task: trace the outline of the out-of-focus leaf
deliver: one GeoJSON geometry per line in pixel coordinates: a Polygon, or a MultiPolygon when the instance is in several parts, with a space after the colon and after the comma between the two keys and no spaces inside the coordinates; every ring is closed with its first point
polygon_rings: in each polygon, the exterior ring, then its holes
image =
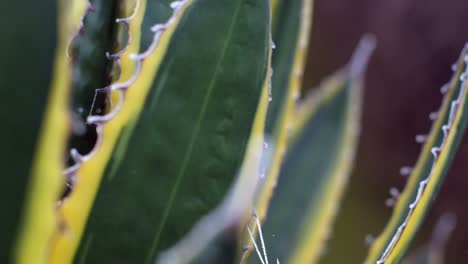
{"type": "MultiPolygon", "coordinates": [[[[302,115],[303,122],[296,123],[295,134],[286,155],[263,227],[263,237],[270,260],[277,259],[283,263],[313,263],[317,261],[329,232],[344,188],[351,170],[354,154],[358,139],[361,107],[361,96],[362,76],[369,57],[374,46],[374,38],[366,37],[361,43],[348,67],[341,71],[325,82],[320,90],[320,96],[315,95],[306,99],[299,108],[298,114],[302,115]]],[[[250,263],[256,263],[252,257],[250,263]]]]}
{"type": "Polygon", "coordinates": [[[460,55],[457,69],[450,83],[444,86],[441,90],[446,94],[440,110],[425,143],[421,154],[404,190],[400,196],[389,222],[382,233],[372,245],[366,263],[397,263],[401,260],[436,196],[455,154],[468,122],[468,103],[466,102],[468,93],[468,82],[465,82],[468,47],[467,45],[460,55]]]}
{"type": "MultiPolygon", "coordinates": [[[[307,46],[312,18],[312,0],[276,1],[271,1],[273,18],[272,25],[273,41],[276,47],[273,52],[272,65],[271,95],[272,99],[269,108],[265,132],[272,140],[269,146],[272,158],[271,165],[265,171],[265,181],[260,184],[264,185],[257,199],[256,205],[258,216],[263,219],[281,166],[286,148],[287,135],[291,125],[292,115],[295,103],[299,95],[303,69],[305,62],[307,50],[307,46]]],[[[249,236],[245,233],[246,246],[252,249],[249,236]]],[[[252,220],[250,224],[251,228],[256,222],[252,220]]],[[[245,252],[244,255],[251,253],[245,252]]]]}
{"type": "Polygon", "coordinates": [[[31,6],[30,12],[24,8],[24,3],[16,2],[9,3],[4,2],[0,5],[3,10],[7,11],[0,18],[4,26],[0,43],[0,70],[0,90],[3,102],[0,106],[0,114],[2,122],[2,134],[0,138],[1,151],[0,156],[2,167],[2,191],[0,191],[1,215],[0,236],[0,262],[6,263],[10,261],[20,221],[21,212],[24,207],[28,181],[30,177],[42,121],[46,110],[47,95],[49,91],[53,77],[54,56],[57,36],[57,5],[55,1],[45,1],[41,4],[34,4],[34,0],[29,2],[33,6],[42,6],[47,10],[46,20],[31,6]],[[34,43],[26,38],[41,39],[40,43],[34,43]]]}
{"type": "MultiPolygon", "coordinates": [[[[152,263],[161,251],[170,247],[188,232],[199,218],[207,213],[221,201],[234,178],[244,156],[268,66],[269,38],[268,1],[244,0],[203,0],[193,1],[173,2],[174,14],[166,25],[153,27],[155,37],[147,51],[133,57],[138,61],[136,73],[125,86],[123,105],[109,114],[113,119],[102,121],[105,117],[92,116],[90,120],[96,123],[103,122],[102,142],[90,158],[81,165],[75,189],[62,208],[70,218],[78,216],[82,222],[70,229],[76,242],[80,237],[80,229],[84,231],[75,260],[79,262],[152,263]],[[102,178],[93,206],[91,203],[99,180],[85,186],[84,180],[93,177],[102,178]],[[91,208],[85,230],[81,229],[88,211],[79,208],[83,206],[91,208]],[[122,131],[105,131],[112,126],[123,126],[122,131]],[[119,134],[117,146],[113,149],[108,140],[115,141],[119,134]],[[97,159],[101,160],[99,164],[89,165],[97,159]]],[[[145,8],[144,20],[151,19],[154,8],[145,8]]],[[[67,258],[73,256],[73,245],[70,246],[67,258]]],[[[154,13],[156,24],[160,18],[154,13]]],[[[143,30],[142,34],[154,34],[143,30]]]]}
{"type": "Polygon", "coordinates": [[[273,41],[275,46],[272,59],[272,66],[273,68],[271,84],[271,95],[272,99],[268,113],[266,127],[266,133],[273,136],[277,142],[285,131],[286,124],[290,117],[295,102],[299,96],[304,64],[305,64],[306,55],[312,18],[312,0],[300,0],[286,1],[282,0],[277,2],[277,8],[275,20],[272,26],[273,41]]]}
{"type": "Polygon", "coordinates": [[[0,191],[0,201],[2,209],[0,231],[0,263],[45,263],[48,255],[47,244],[57,226],[55,211],[56,204],[63,181],[62,174],[66,139],[68,128],[67,104],[70,90],[70,67],[66,54],[67,46],[79,27],[86,5],[85,1],[71,1],[67,4],[45,0],[47,1],[3,2],[0,7],[5,11],[0,20],[4,24],[0,46],[1,53],[0,64],[0,93],[4,100],[0,107],[0,119],[3,125],[0,140],[2,150],[0,157],[2,168],[2,191],[0,191]]]}
{"type": "Polygon", "coordinates": [[[281,0],[270,0],[271,12],[272,18],[272,22],[276,21],[276,20],[278,16],[278,11],[281,0]]]}
{"type": "Polygon", "coordinates": [[[431,240],[428,244],[423,247],[419,249],[408,257],[403,260],[403,264],[444,264],[445,247],[455,227],[456,223],[456,217],[451,214],[445,214],[440,217],[434,229],[431,240]]]}
{"type": "MultiPolygon", "coordinates": [[[[291,117],[295,102],[299,95],[300,87],[305,59],[307,51],[307,46],[312,18],[312,0],[303,0],[287,1],[273,0],[271,3],[273,41],[275,46],[272,65],[271,95],[272,99],[270,104],[266,127],[266,134],[273,139],[268,146],[272,161],[271,166],[265,169],[265,180],[261,183],[263,186],[256,200],[256,212],[262,221],[266,213],[267,206],[271,197],[284,156],[286,149],[286,144],[288,129],[290,129],[291,117]]],[[[244,262],[248,257],[253,249],[249,236],[244,229],[244,246],[248,250],[242,253],[241,262],[244,262]]],[[[251,219],[249,225],[253,229],[256,224],[255,219],[251,219]]],[[[253,234],[256,235],[255,229],[253,234]]]]}

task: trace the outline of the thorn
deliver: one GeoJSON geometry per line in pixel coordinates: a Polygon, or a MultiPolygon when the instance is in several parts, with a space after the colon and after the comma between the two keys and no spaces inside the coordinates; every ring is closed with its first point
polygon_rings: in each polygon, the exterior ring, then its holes
{"type": "Polygon", "coordinates": [[[460,81],[463,82],[467,79],[467,74],[468,73],[464,72],[460,75],[460,81]]]}
{"type": "Polygon", "coordinates": [[[129,56],[129,58],[133,60],[137,60],[138,56],[139,55],[135,53],[131,53],[129,56]]]}
{"type": "Polygon", "coordinates": [[[442,125],[442,130],[445,138],[446,136],[447,138],[448,133],[450,129],[449,125],[444,125],[443,127],[442,125]]]}
{"type": "Polygon", "coordinates": [[[431,152],[433,155],[436,160],[438,157],[438,151],[439,153],[441,149],[438,147],[433,147],[431,150],[431,152]]]}
{"type": "Polygon", "coordinates": [[[392,196],[391,198],[388,198],[385,200],[385,204],[386,206],[391,208],[395,205],[396,201],[392,196]]]}
{"type": "Polygon", "coordinates": [[[431,246],[433,250],[436,250],[445,247],[449,239],[451,234],[455,228],[456,227],[457,219],[456,215],[455,215],[451,213],[444,213],[439,219],[437,222],[433,232],[432,237],[431,246]]]}
{"type": "Polygon", "coordinates": [[[84,157],[80,154],[76,148],[72,148],[70,151],[70,155],[75,163],[80,164],[84,161],[84,157]]]}
{"type": "Polygon", "coordinates": [[[392,187],[391,189],[390,187],[389,194],[395,199],[396,199],[400,196],[400,192],[399,191],[396,187],[392,187]]]}
{"type": "Polygon", "coordinates": [[[415,140],[416,142],[421,144],[426,142],[428,138],[428,135],[418,134],[420,135],[416,135],[415,140]]]}
{"type": "Polygon", "coordinates": [[[249,250],[251,248],[250,245],[243,245],[243,249],[242,247],[243,252],[245,252],[249,250]]]}
{"type": "Polygon", "coordinates": [[[118,18],[114,21],[117,23],[122,23],[128,25],[129,25],[130,21],[135,17],[139,9],[140,5],[140,0],[136,0],[135,6],[133,12],[129,17],[123,18],[118,18]]]}
{"type": "Polygon", "coordinates": [[[445,84],[440,88],[440,92],[443,94],[446,94],[448,91],[450,87],[448,82],[447,84],[445,84]]]}
{"type": "Polygon", "coordinates": [[[409,166],[404,166],[400,168],[400,174],[403,176],[407,176],[412,173],[413,168],[409,166]]]}
{"type": "Polygon", "coordinates": [[[451,69],[454,73],[456,71],[458,66],[457,63],[453,63],[451,66],[451,69]]]}
{"type": "Polygon", "coordinates": [[[439,112],[431,112],[429,115],[429,119],[432,121],[436,120],[439,114],[439,112]]]}
{"type": "Polygon", "coordinates": [[[183,2],[182,0],[180,1],[175,1],[170,4],[170,6],[172,9],[176,9],[183,5],[184,0],[183,2]]]}
{"type": "Polygon", "coordinates": [[[369,234],[365,236],[365,244],[370,247],[375,241],[375,237],[371,234],[369,234]]]}
{"type": "Polygon", "coordinates": [[[129,26],[130,22],[128,18],[118,18],[114,20],[116,21],[114,22],[121,24],[125,24],[123,25],[129,26]]]}
{"type": "Polygon", "coordinates": [[[96,10],[90,2],[88,0],[87,5],[87,12],[89,12],[94,13],[96,10]]]}
{"type": "Polygon", "coordinates": [[[120,59],[120,55],[121,55],[120,53],[112,54],[110,52],[106,52],[106,54],[105,54],[107,59],[112,60],[116,60],[120,59]]]}
{"type": "Polygon", "coordinates": [[[166,30],[167,26],[166,24],[157,24],[151,27],[151,31],[155,33],[158,32],[160,32],[166,30]]]}

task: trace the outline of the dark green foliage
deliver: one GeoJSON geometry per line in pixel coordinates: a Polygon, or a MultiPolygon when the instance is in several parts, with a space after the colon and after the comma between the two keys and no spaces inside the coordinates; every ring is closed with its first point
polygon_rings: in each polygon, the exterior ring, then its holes
{"type": "Polygon", "coordinates": [[[24,204],[26,192],[33,162],[33,156],[36,152],[37,142],[42,123],[52,79],[53,66],[57,36],[56,26],[57,16],[57,2],[50,0],[42,1],[3,1],[0,5],[3,14],[0,17],[2,28],[0,36],[0,69],[2,73],[0,79],[0,96],[3,101],[0,105],[0,117],[2,134],[0,138],[0,161],[2,168],[2,181],[0,195],[0,205],[2,209],[0,215],[1,222],[0,229],[0,262],[7,263],[11,257],[12,249],[15,244],[15,238],[24,204]]]}

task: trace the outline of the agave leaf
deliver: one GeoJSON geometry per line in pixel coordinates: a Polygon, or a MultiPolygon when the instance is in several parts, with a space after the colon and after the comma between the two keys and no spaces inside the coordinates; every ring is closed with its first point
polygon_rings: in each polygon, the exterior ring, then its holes
{"type": "MultiPolygon", "coordinates": [[[[261,98],[258,107],[244,159],[235,183],[231,186],[229,191],[221,204],[207,215],[200,219],[191,231],[173,247],[163,253],[157,263],[169,263],[173,264],[178,263],[238,263],[237,258],[239,245],[237,239],[239,235],[237,231],[247,224],[246,215],[251,215],[254,202],[255,192],[260,179],[259,175],[263,169],[271,162],[269,153],[265,146],[269,142],[264,136],[265,124],[269,102],[270,95],[271,75],[271,66],[269,66],[263,86],[261,98]]],[[[271,65],[271,55],[272,47],[270,44],[269,55],[269,65],[271,65]]]]}
{"type": "Polygon", "coordinates": [[[237,245],[235,241],[237,234],[232,231],[238,229],[238,226],[244,223],[245,211],[251,211],[251,206],[254,201],[255,190],[259,179],[259,172],[264,164],[266,155],[264,147],[265,142],[264,135],[264,128],[269,99],[269,85],[270,79],[266,78],[264,83],[262,96],[260,101],[244,159],[237,178],[235,182],[221,204],[207,215],[203,217],[185,237],[174,246],[162,254],[157,263],[177,264],[190,263],[202,263],[206,264],[213,263],[236,263],[237,245]]]}
{"type": "MultiPolygon", "coordinates": [[[[252,208],[256,187],[261,177],[257,177],[262,174],[271,162],[271,152],[267,147],[270,143],[268,138],[264,138],[265,126],[268,107],[271,102],[270,98],[271,94],[271,55],[273,46],[270,42],[269,53],[269,63],[268,72],[265,77],[262,94],[255,118],[250,138],[240,171],[235,184],[232,184],[228,193],[221,204],[215,209],[201,219],[188,234],[169,250],[167,250],[159,260],[162,263],[239,263],[238,256],[240,251],[239,246],[243,244],[238,241],[240,233],[248,222],[252,213],[252,208]]],[[[271,28],[271,18],[267,18],[269,19],[271,28]]]]}
{"type": "Polygon", "coordinates": [[[446,213],[440,217],[434,229],[430,242],[403,260],[402,264],[444,264],[444,258],[446,245],[456,225],[456,217],[452,214],[446,213]]]}
{"type": "MultiPolygon", "coordinates": [[[[243,0],[205,1],[184,1],[173,4],[174,12],[166,26],[156,26],[153,41],[146,52],[133,56],[138,62],[136,73],[122,93],[123,104],[103,126],[102,141],[89,160],[84,162],[80,170],[76,188],[63,206],[69,206],[68,216],[88,214],[78,207],[90,206],[89,218],[75,260],[80,262],[145,263],[153,262],[161,250],[169,247],[187,233],[196,221],[219,203],[232,182],[244,154],[268,66],[269,35],[268,8],[266,1],[243,0]],[[94,203],[91,208],[90,186],[78,186],[92,175],[102,179],[94,203]],[[119,135],[118,143],[112,153],[109,139],[114,142],[119,135]],[[122,130],[117,131],[104,131],[109,127],[118,125],[122,130]],[[89,165],[97,158],[101,159],[98,164],[89,165]]],[[[153,9],[145,8],[140,2],[140,9],[146,12],[136,16],[146,18],[153,9]]],[[[79,234],[86,215],[82,216],[75,230],[79,234]]],[[[94,116],[88,119],[96,123],[102,122],[103,118],[94,116]]],[[[94,180],[91,191],[96,191],[98,181],[94,180]]],[[[68,249],[73,257],[73,248],[68,249]]]]}
{"type": "MultiPolygon", "coordinates": [[[[46,1],[42,4],[48,10],[49,16],[41,20],[39,14],[29,19],[25,19],[26,15],[23,3],[2,4],[2,10],[9,10],[6,14],[0,18],[4,25],[19,22],[17,27],[7,26],[2,30],[2,38],[0,44],[1,55],[0,66],[1,71],[0,84],[2,98],[6,99],[1,105],[0,113],[2,122],[2,135],[0,139],[2,148],[1,155],[2,173],[4,177],[0,194],[2,208],[1,219],[0,258],[2,263],[10,261],[12,250],[17,233],[20,216],[24,204],[27,184],[30,177],[32,164],[47,100],[47,95],[53,78],[52,71],[54,64],[54,53],[57,35],[56,28],[58,7],[54,1],[46,1]],[[37,44],[29,41],[21,43],[22,36],[41,37],[42,41],[37,44]],[[30,64],[22,63],[32,58],[36,58],[30,64]],[[15,113],[14,109],[21,109],[22,115],[15,113]],[[36,19],[42,23],[31,23],[36,19]],[[28,73],[28,78],[24,78],[24,73],[28,73]],[[27,93],[33,93],[30,97],[27,93]],[[22,19],[25,22],[19,23],[22,19]],[[18,138],[22,140],[13,140],[18,138]]],[[[31,11],[31,16],[37,13],[31,11]]]]}
{"type": "Polygon", "coordinates": [[[273,68],[271,94],[272,98],[269,109],[266,126],[266,134],[274,135],[275,141],[282,136],[286,122],[289,118],[294,107],[294,103],[299,97],[302,75],[305,62],[312,19],[312,0],[296,0],[292,1],[278,1],[274,24],[272,26],[273,41],[275,45],[272,60],[272,66],[273,68]]]}
{"type": "Polygon", "coordinates": [[[276,21],[278,16],[278,12],[281,0],[270,0],[271,12],[272,20],[272,24],[276,24],[273,22],[276,21]]]}
{"type": "MultiPolygon", "coordinates": [[[[58,214],[62,222],[63,227],[55,235],[51,240],[50,255],[51,263],[71,263],[82,234],[84,226],[105,166],[110,157],[117,138],[122,128],[128,121],[129,115],[133,114],[140,99],[138,94],[131,99],[126,99],[126,105],[121,107],[119,118],[115,118],[104,127],[98,125],[98,142],[99,148],[93,150],[89,155],[82,157],[78,154],[74,155],[76,165],[66,170],[66,174],[69,174],[77,178],[73,191],[58,209],[58,214]],[[101,140],[104,136],[107,140],[101,140]]],[[[127,25],[128,44],[118,52],[111,55],[115,57],[120,69],[119,79],[115,83],[123,82],[130,79],[134,74],[136,67],[136,61],[131,58],[130,54],[138,52],[140,29],[145,4],[144,0],[133,0],[129,1],[123,1],[118,8],[118,14],[123,18],[116,21],[118,23],[127,25]]],[[[110,90],[110,96],[113,102],[120,102],[120,92],[110,90]]],[[[111,105],[108,111],[112,111],[120,105],[117,103],[111,105]]],[[[123,29],[119,26],[120,34],[122,34],[123,29]]]]}
{"type": "Polygon", "coordinates": [[[270,253],[270,257],[284,263],[314,263],[319,258],[323,243],[326,239],[342,193],[352,167],[352,162],[358,138],[360,114],[361,110],[361,83],[364,70],[374,45],[374,38],[366,37],[361,43],[348,67],[335,75],[324,83],[320,90],[320,97],[315,96],[309,97],[300,105],[298,112],[302,121],[296,123],[295,134],[286,155],[263,227],[263,237],[258,244],[266,244],[265,251],[270,253]]]}
{"type": "Polygon", "coordinates": [[[2,39],[0,46],[3,55],[0,64],[2,71],[0,79],[1,94],[5,100],[1,105],[0,118],[5,126],[2,130],[1,142],[2,150],[0,157],[2,161],[3,179],[1,197],[2,212],[1,216],[0,263],[45,263],[47,258],[47,243],[57,226],[55,212],[56,203],[63,183],[62,171],[64,162],[63,156],[66,146],[66,138],[68,130],[67,102],[70,89],[70,67],[66,54],[68,44],[78,29],[86,6],[85,1],[71,1],[67,4],[55,1],[4,2],[1,10],[8,10],[0,19],[6,25],[2,30],[2,39]]]}
{"type": "Polygon", "coordinates": [[[412,240],[435,198],[453,159],[466,127],[468,119],[468,105],[466,101],[468,93],[468,84],[465,80],[466,72],[466,62],[468,51],[468,45],[462,52],[459,60],[457,69],[450,83],[444,86],[442,90],[446,92],[444,100],[422,150],[420,156],[404,190],[400,196],[389,222],[382,233],[371,247],[366,263],[398,263],[405,253],[409,244],[412,240]]]}
{"type": "MultiPolygon", "coordinates": [[[[256,212],[262,222],[275,184],[283,160],[286,149],[286,143],[288,130],[290,129],[291,117],[295,103],[299,95],[302,74],[306,56],[309,37],[310,28],[312,20],[312,0],[301,0],[289,1],[271,0],[272,26],[273,41],[275,46],[273,54],[273,67],[270,91],[272,99],[270,104],[265,132],[271,140],[268,144],[269,149],[268,152],[271,159],[270,166],[265,168],[263,173],[267,176],[261,183],[265,187],[260,187],[261,191],[256,199],[256,212]]],[[[240,258],[241,264],[247,259],[253,249],[248,233],[244,229],[242,246],[248,250],[246,251],[242,250],[240,258]]],[[[256,222],[250,213],[247,217],[247,223],[250,219],[249,227],[253,229],[256,222]]],[[[256,235],[255,229],[253,234],[256,235]]],[[[244,227],[243,223],[240,226],[244,227]]]]}
{"type": "MultiPolygon", "coordinates": [[[[312,0],[303,0],[285,1],[271,0],[273,18],[272,25],[273,40],[276,47],[273,53],[272,63],[273,71],[271,83],[271,94],[272,98],[270,105],[266,123],[265,133],[272,138],[270,145],[271,165],[266,171],[266,180],[262,183],[264,186],[257,199],[256,205],[258,216],[263,220],[269,200],[281,166],[286,148],[287,135],[291,125],[291,117],[295,103],[299,95],[306,55],[312,18],[312,0]]],[[[245,243],[248,248],[252,249],[249,236],[245,234],[245,243]]],[[[252,228],[256,221],[252,219],[250,225],[252,228]]],[[[244,256],[250,254],[250,252],[244,252],[244,256]]]]}

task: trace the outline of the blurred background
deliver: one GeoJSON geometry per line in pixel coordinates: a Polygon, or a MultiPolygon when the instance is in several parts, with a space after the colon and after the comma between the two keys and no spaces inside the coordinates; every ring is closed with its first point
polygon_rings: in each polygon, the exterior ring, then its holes
{"type": "MultiPolygon", "coordinates": [[[[367,32],[375,33],[378,40],[378,46],[369,66],[365,84],[365,101],[362,132],[356,167],[352,177],[325,256],[325,263],[362,263],[368,250],[364,239],[368,234],[376,236],[380,233],[390,216],[392,210],[385,205],[391,186],[402,190],[407,179],[399,174],[401,166],[413,166],[422,146],[415,142],[415,135],[428,133],[430,126],[429,113],[437,110],[442,100],[440,87],[449,81],[452,73],[451,68],[468,38],[468,1],[458,0],[347,0],[316,0],[308,61],[305,75],[304,88],[311,88],[318,85],[322,79],[346,63],[360,37],[367,32]]],[[[460,148],[456,159],[420,233],[414,243],[413,250],[427,241],[439,216],[446,212],[455,213],[458,219],[456,228],[448,244],[447,263],[468,263],[468,212],[467,208],[468,167],[468,139],[467,135],[460,148]]]]}

